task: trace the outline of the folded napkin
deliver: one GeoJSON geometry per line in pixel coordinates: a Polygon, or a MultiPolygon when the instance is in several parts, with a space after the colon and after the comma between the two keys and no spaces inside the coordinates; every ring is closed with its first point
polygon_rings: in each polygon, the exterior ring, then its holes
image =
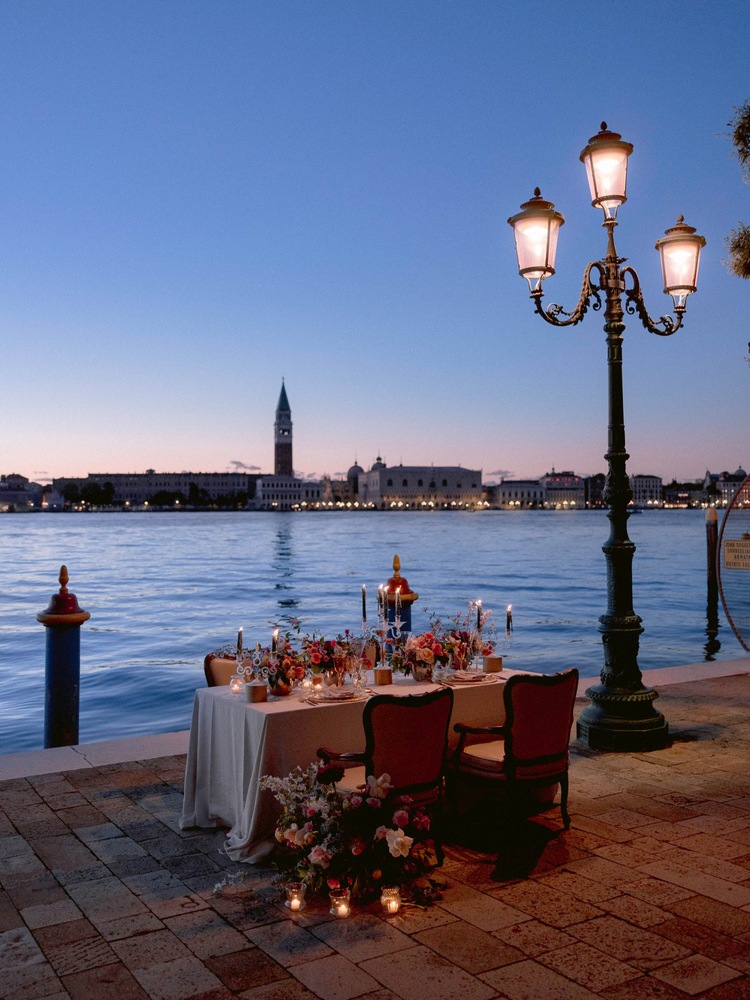
{"type": "Polygon", "coordinates": [[[485,675],[482,673],[473,672],[462,670],[454,670],[447,679],[450,684],[451,681],[464,683],[477,682],[481,682],[485,679],[485,675]]]}

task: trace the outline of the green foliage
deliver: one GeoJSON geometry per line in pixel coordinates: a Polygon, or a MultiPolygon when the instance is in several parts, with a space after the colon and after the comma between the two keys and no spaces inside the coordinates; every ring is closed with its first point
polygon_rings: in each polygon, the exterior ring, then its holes
{"type": "Polygon", "coordinates": [[[741,221],[735,229],[731,230],[730,235],[724,239],[729,253],[729,258],[727,265],[730,272],[736,276],[746,279],[750,278],[750,227],[741,221]]]}
{"type": "MultiPolygon", "coordinates": [[[[734,116],[728,124],[731,129],[731,140],[734,147],[734,153],[740,164],[745,181],[750,183],[750,101],[746,101],[734,109],[734,116]]],[[[730,272],[736,276],[746,279],[750,278],[750,227],[741,221],[724,240],[730,258],[725,262],[730,272]]]]}
{"type": "Polygon", "coordinates": [[[750,182],[750,102],[746,101],[740,106],[735,108],[735,115],[728,124],[732,130],[731,135],[732,142],[735,149],[735,154],[741,165],[746,180],[750,182]]]}

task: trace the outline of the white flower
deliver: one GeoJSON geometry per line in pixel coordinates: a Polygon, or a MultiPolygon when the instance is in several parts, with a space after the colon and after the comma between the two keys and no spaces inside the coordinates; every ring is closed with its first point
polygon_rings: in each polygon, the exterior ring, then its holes
{"type": "Polygon", "coordinates": [[[382,799],[386,797],[391,787],[391,778],[389,774],[384,774],[376,779],[371,775],[367,776],[367,790],[370,796],[382,799]]]}
{"type": "Polygon", "coordinates": [[[413,838],[405,836],[403,829],[399,828],[395,830],[389,829],[386,833],[386,837],[390,854],[394,857],[404,856],[408,856],[411,846],[413,842],[413,838]]]}

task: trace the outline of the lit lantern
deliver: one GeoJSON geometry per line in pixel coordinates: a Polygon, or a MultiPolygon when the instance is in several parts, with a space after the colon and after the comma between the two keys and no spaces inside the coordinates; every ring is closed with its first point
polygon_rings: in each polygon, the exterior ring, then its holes
{"type": "Polygon", "coordinates": [[[607,130],[606,122],[602,122],[600,132],[589,140],[588,144],[580,155],[581,161],[585,164],[593,206],[602,208],[606,219],[616,219],[618,206],[626,201],[627,161],[633,150],[633,145],[622,140],[621,134],[607,130]]]}
{"type": "Polygon", "coordinates": [[[399,888],[395,887],[383,887],[380,899],[382,907],[386,915],[391,916],[395,915],[399,912],[401,904],[401,900],[399,888]]]}
{"type": "Polygon", "coordinates": [[[508,219],[508,223],[513,227],[520,275],[527,279],[531,292],[541,290],[541,281],[555,273],[554,267],[559,227],[564,224],[564,217],[555,210],[554,204],[542,198],[540,189],[536,187],[533,198],[521,205],[521,212],[508,219]]]}
{"type": "Polygon", "coordinates": [[[685,224],[682,215],[679,214],[676,225],[666,230],[665,235],[655,243],[655,247],[660,253],[664,283],[664,291],[672,296],[675,308],[684,309],[687,296],[696,291],[701,248],[707,244],[705,238],[696,234],[695,228],[685,224]]]}
{"type": "Polygon", "coordinates": [[[351,895],[349,889],[340,889],[332,891],[329,895],[330,901],[330,908],[329,912],[336,917],[341,919],[349,917],[351,906],[351,895]]]}
{"type": "Polygon", "coordinates": [[[298,912],[305,908],[305,900],[306,884],[303,882],[289,882],[286,887],[286,907],[293,912],[298,912]]]}

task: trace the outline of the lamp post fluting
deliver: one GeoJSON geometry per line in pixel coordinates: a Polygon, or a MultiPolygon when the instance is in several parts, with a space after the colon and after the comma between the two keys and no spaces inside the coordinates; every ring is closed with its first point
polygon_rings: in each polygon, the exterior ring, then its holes
{"type": "Polygon", "coordinates": [[[614,240],[618,207],[626,201],[627,160],[634,147],[602,123],[600,132],[591,139],[581,155],[587,171],[593,206],[603,209],[607,243],[605,256],[586,265],[579,302],[570,313],[555,303],[544,308],[542,282],[554,273],[557,237],[564,220],[553,204],[542,198],[538,188],[519,213],[508,220],[514,229],[520,274],[527,279],[536,311],[546,322],[559,327],[575,325],[583,319],[590,306],[595,311],[603,309],[608,369],[608,449],[604,457],[609,464],[602,498],[609,508],[610,536],[602,547],[607,567],[607,611],[598,619],[605,659],[599,682],[585,691],[589,701],[577,721],[577,737],[591,748],[618,751],[642,751],[663,748],[669,740],[668,723],[654,705],[658,693],[644,685],[637,659],[642,620],[633,610],[632,587],[632,564],[635,548],[626,531],[632,494],[627,473],[622,374],[622,348],[625,314],[637,315],[646,330],[665,337],[676,332],[682,324],[687,296],[696,290],[700,251],[706,241],[680,218],[655,245],[661,257],[665,293],[672,295],[674,316],[666,315],[654,321],[646,310],[637,273],[618,256],[614,240]]]}

